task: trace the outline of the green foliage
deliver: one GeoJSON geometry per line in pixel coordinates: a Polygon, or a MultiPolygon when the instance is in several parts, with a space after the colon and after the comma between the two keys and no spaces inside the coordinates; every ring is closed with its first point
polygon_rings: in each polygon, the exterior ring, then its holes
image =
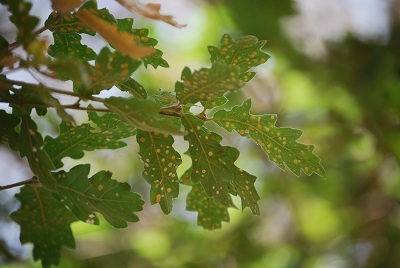
{"type": "Polygon", "coordinates": [[[234,165],[241,153],[235,147],[221,145],[222,137],[206,124],[212,121],[229,132],[233,130],[255,141],[281,169],[287,167],[297,175],[301,173],[324,176],[324,170],[318,157],[312,153],[314,146],[297,143],[302,131],[284,127],[275,127],[277,115],[254,115],[250,113],[251,100],[245,100],[242,106],[237,106],[228,111],[218,108],[229,101],[224,95],[235,93],[255,76],[249,69],[265,62],[270,56],[261,50],[265,42],[250,36],[239,38],[235,41],[227,34],[223,35],[220,48],[210,46],[211,67],[193,71],[186,67],[182,72],[181,81],[176,82],[174,92],[163,91],[152,96],[131,76],[140,66],[169,67],[160,50],[155,49],[153,54],[135,58],[132,54],[118,50],[111,44],[102,48],[98,55],[88,46],[81,43],[83,34],[94,35],[98,32],[82,19],[82,14],[91,14],[100,19],[107,29],[108,38],[115,43],[115,36],[124,33],[133,38],[132,42],[141,47],[153,48],[158,41],[148,36],[148,29],[133,29],[133,19],[117,19],[106,9],[98,9],[95,1],[86,1],[79,9],[64,13],[54,12],[48,18],[43,29],[50,29],[54,38],[54,43],[47,47],[37,40],[37,33],[32,31],[38,20],[28,14],[31,4],[20,1],[1,1],[8,6],[11,13],[11,20],[18,28],[17,45],[10,47],[3,37],[1,57],[16,57],[18,64],[10,64],[3,66],[5,71],[21,68],[30,68],[44,75],[63,80],[71,80],[73,84],[72,90],[62,90],[39,84],[10,80],[6,72],[0,76],[0,101],[10,105],[13,114],[0,110],[0,125],[1,141],[27,159],[31,169],[37,178],[33,186],[24,186],[17,197],[21,202],[21,208],[12,214],[12,219],[21,225],[21,243],[34,243],[33,255],[35,260],[41,259],[44,268],[59,262],[61,246],[75,247],[69,224],[77,219],[92,224],[99,224],[99,219],[96,213],[101,214],[113,227],[120,228],[126,227],[128,222],[136,222],[140,219],[134,213],[141,210],[144,203],[139,194],[132,192],[129,184],[113,180],[109,171],[99,171],[89,178],[90,164],[79,164],[69,170],[63,170],[63,160],[67,157],[78,160],[84,156],[84,151],[103,149],[115,150],[127,145],[123,140],[136,135],[136,140],[139,145],[139,155],[144,165],[143,177],[150,185],[150,204],[159,203],[164,214],[169,214],[173,208],[173,199],[178,197],[181,183],[193,187],[187,197],[187,210],[198,212],[198,224],[207,229],[219,229],[222,221],[229,222],[228,208],[236,208],[231,195],[240,197],[242,209],[248,208],[256,215],[261,214],[257,203],[260,199],[254,185],[256,177],[234,165]],[[37,116],[44,116],[49,108],[54,108],[62,121],[56,137],[46,136],[44,141],[35,121],[37,116]],[[183,135],[190,146],[186,153],[191,159],[192,165],[179,180],[177,169],[182,162],[180,153],[174,149],[174,135],[183,135]],[[77,126],[69,110],[83,110],[88,112],[88,122],[77,126]],[[101,98],[98,94],[115,86],[125,94],[101,98]],[[31,60],[22,59],[12,50],[23,44],[31,60]],[[75,97],[75,103],[67,105],[58,100],[60,95],[75,97]],[[199,102],[203,105],[203,111],[198,114],[191,113],[190,108],[199,102]],[[206,112],[211,109],[217,109],[212,119],[207,117],[206,112]],[[18,14],[17,5],[23,5],[23,12],[18,14]],[[49,69],[43,72],[43,65],[49,69]]]}

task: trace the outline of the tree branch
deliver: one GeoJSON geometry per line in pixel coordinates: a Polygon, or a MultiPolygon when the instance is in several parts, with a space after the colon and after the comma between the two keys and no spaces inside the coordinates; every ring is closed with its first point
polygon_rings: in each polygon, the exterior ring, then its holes
{"type": "Polygon", "coordinates": [[[19,182],[16,183],[3,186],[0,186],[0,191],[1,191],[15,187],[21,186],[29,184],[37,184],[38,182],[38,180],[36,176],[33,176],[31,179],[19,182]]]}

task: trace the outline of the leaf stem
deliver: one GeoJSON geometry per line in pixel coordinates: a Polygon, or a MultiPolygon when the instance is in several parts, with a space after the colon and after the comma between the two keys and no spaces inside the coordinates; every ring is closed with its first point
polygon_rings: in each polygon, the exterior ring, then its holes
{"type": "Polygon", "coordinates": [[[6,190],[7,189],[11,189],[11,188],[25,185],[30,184],[37,184],[38,182],[38,180],[36,176],[33,176],[31,179],[15,183],[3,186],[0,186],[0,191],[6,190]]]}

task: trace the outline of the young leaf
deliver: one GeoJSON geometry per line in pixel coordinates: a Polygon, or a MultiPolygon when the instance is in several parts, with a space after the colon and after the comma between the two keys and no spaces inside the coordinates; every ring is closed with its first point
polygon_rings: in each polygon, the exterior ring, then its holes
{"type": "Polygon", "coordinates": [[[182,163],[180,155],[172,146],[174,140],[171,135],[161,134],[158,132],[149,132],[138,130],[136,138],[140,148],[139,154],[144,165],[144,169],[143,176],[151,186],[150,195],[151,204],[159,203],[162,210],[165,214],[169,214],[171,212],[173,205],[173,198],[177,197],[179,193],[179,184],[176,169],[182,163]]]}
{"type": "Polygon", "coordinates": [[[230,193],[236,196],[239,195],[241,199],[242,206],[242,210],[247,207],[249,207],[254,215],[259,215],[260,213],[259,208],[257,203],[260,199],[260,198],[254,186],[255,181],[256,177],[239,168],[233,164],[237,159],[239,155],[239,150],[233,147],[223,146],[224,150],[225,162],[232,163],[231,168],[234,173],[234,180],[226,183],[230,184],[229,185],[230,193]]]}
{"type": "Polygon", "coordinates": [[[92,66],[86,63],[83,66],[89,74],[90,82],[90,86],[88,87],[78,85],[74,85],[74,91],[76,92],[83,93],[88,95],[97,94],[102,90],[109,89],[115,85],[123,83],[129,79],[131,74],[141,65],[141,62],[133,60],[129,57],[123,55],[117,51],[112,52],[105,46],[100,52],[96,59],[95,66],[92,66]]]}
{"type": "Polygon", "coordinates": [[[200,184],[194,184],[192,188],[187,197],[186,202],[186,210],[191,211],[198,211],[197,224],[208,230],[221,229],[221,221],[229,222],[229,218],[228,207],[224,205],[215,203],[213,198],[208,197],[203,188],[200,184]]]}
{"type": "Polygon", "coordinates": [[[21,0],[0,0],[0,4],[7,5],[9,10],[11,14],[10,17],[10,21],[15,25],[18,30],[17,37],[17,41],[22,43],[26,49],[29,43],[36,37],[33,31],[38,23],[39,22],[39,18],[29,15],[30,10],[32,6],[32,3],[21,0]]]}
{"type": "Polygon", "coordinates": [[[94,30],[99,34],[106,40],[115,48],[122,53],[127,55],[133,59],[138,59],[143,58],[150,55],[155,52],[155,48],[140,45],[135,42],[135,36],[128,33],[119,31],[117,26],[106,21],[96,16],[96,12],[94,12],[90,9],[82,9],[77,13],[78,17],[84,21],[88,26],[94,30]]]}
{"type": "Polygon", "coordinates": [[[228,165],[222,158],[224,151],[220,143],[222,139],[219,135],[210,131],[203,126],[204,122],[193,115],[188,114],[184,114],[182,118],[182,122],[186,130],[186,134],[183,138],[189,142],[189,148],[186,153],[192,158],[191,180],[195,183],[200,182],[204,188],[207,195],[214,198],[217,203],[220,203],[226,206],[231,203],[231,199],[229,195],[229,190],[226,182],[233,181],[233,172],[228,165]]]}
{"type": "Polygon", "coordinates": [[[104,104],[112,111],[120,116],[122,120],[130,125],[138,128],[139,129],[151,132],[157,131],[168,134],[175,134],[182,135],[180,128],[179,119],[171,119],[170,117],[158,114],[159,110],[161,106],[155,102],[150,100],[145,100],[136,98],[132,98],[128,99],[119,97],[110,97],[105,100],[104,104]]]}
{"type": "Polygon", "coordinates": [[[54,165],[46,152],[42,149],[43,141],[41,134],[37,131],[37,127],[35,123],[27,113],[25,110],[22,110],[22,114],[21,127],[19,138],[20,152],[21,157],[26,156],[29,164],[33,172],[38,178],[40,183],[47,189],[52,191],[56,191],[55,180],[52,176],[50,170],[54,170],[54,165]]]}
{"type": "Polygon", "coordinates": [[[323,177],[325,176],[323,167],[321,166],[319,157],[312,153],[314,149],[314,145],[306,145],[298,143],[297,140],[302,134],[301,130],[284,127],[276,127],[277,116],[273,114],[263,115],[254,115],[250,114],[251,100],[247,99],[241,106],[235,106],[230,111],[220,110],[214,114],[213,121],[230,132],[235,129],[241,135],[253,139],[268,155],[270,159],[278,165],[281,169],[285,170],[285,164],[295,174],[299,176],[302,169],[308,175],[315,173],[323,177]]]}
{"type": "Polygon", "coordinates": [[[14,115],[6,113],[4,110],[0,110],[0,143],[6,144],[7,143],[12,150],[17,151],[19,150],[18,138],[19,134],[15,131],[15,129],[19,124],[21,119],[14,115]]]}
{"type": "Polygon", "coordinates": [[[195,103],[199,101],[209,101],[214,98],[222,96],[229,91],[235,92],[244,85],[243,81],[239,79],[239,67],[232,65],[227,65],[223,60],[213,62],[211,69],[203,68],[192,73],[187,66],[182,72],[181,78],[184,82],[176,82],[175,89],[176,94],[181,103],[195,103]]]}
{"type": "Polygon", "coordinates": [[[47,136],[45,137],[44,150],[48,153],[56,168],[59,168],[63,166],[61,159],[65,157],[70,157],[74,159],[78,159],[83,157],[84,153],[83,151],[92,151],[96,149],[116,149],[126,146],[126,143],[119,140],[135,135],[136,129],[122,122],[117,115],[106,114],[101,117],[94,112],[89,112],[89,119],[97,125],[98,129],[94,128],[88,124],[83,124],[79,126],[74,126],[69,123],[63,122],[60,125],[60,133],[58,137],[54,138],[47,136]]]}
{"type": "Polygon", "coordinates": [[[52,197],[51,193],[40,187],[27,185],[22,187],[20,193],[16,194],[16,198],[21,201],[21,207],[16,211],[11,214],[11,219],[18,223],[21,228],[20,239],[21,243],[33,243],[33,258],[36,260],[40,259],[43,267],[49,267],[52,265],[58,265],[60,258],[60,254],[61,246],[66,246],[70,248],[75,248],[75,241],[69,225],[76,220],[73,214],[61,203],[52,197]]]}
{"type": "Polygon", "coordinates": [[[140,220],[134,212],[141,211],[144,202],[138,194],[131,192],[131,186],[127,183],[121,183],[115,180],[111,179],[111,173],[106,171],[100,171],[88,179],[90,168],[89,164],[75,166],[69,172],[61,171],[56,173],[58,194],[55,195],[61,202],[67,205],[79,220],[92,224],[98,224],[99,222],[95,212],[100,213],[110,224],[116,228],[122,228],[127,227],[127,222],[136,222],[140,220]]]}
{"type": "Polygon", "coordinates": [[[266,41],[258,41],[257,37],[251,36],[246,36],[239,38],[234,42],[232,38],[229,34],[224,34],[221,41],[221,47],[219,50],[217,47],[209,46],[208,49],[211,56],[211,61],[213,62],[218,61],[222,59],[226,62],[226,64],[238,66],[240,69],[241,76],[244,81],[247,82],[254,77],[255,73],[247,72],[251,67],[257,66],[266,62],[270,56],[260,49],[265,45],[266,41]]]}

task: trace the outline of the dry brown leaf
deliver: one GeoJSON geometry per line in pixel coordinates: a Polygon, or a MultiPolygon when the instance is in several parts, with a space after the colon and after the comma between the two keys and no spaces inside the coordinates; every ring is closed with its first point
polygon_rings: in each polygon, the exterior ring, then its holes
{"type": "Polygon", "coordinates": [[[98,33],[106,40],[116,49],[122,53],[127,55],[134,59],[138,59],[143,58],[150,55],[155,52],[154,47],[148,47],[135,43],[135,36],[126,32],[119,32],[117,26],[109,23],[107,21],[103,20],[96,16],[96,14],[87,9],[84,9],[78,12],[79,18],[83,20],[87,25],[98,33]]]}
{"type": "Polygon", "coordinates": [[[52,6],[53,10],[63,13],[68,12],[78,7],[82,4],[83,1],[81,0],[52,0],[52,6]]]}
{"type": "Polygon", "coordinates": [[[18,62],[19,60],[19,58],[15,56],[11,55],[9,56],[7,56],[0,59],[0,66],[4,67],[13,68],[14,64],[18,62]]]}
{"type": "Polygon", "coordinates": [[[174,20],[172,16],[170,15],[164,15],[159,13],[161,7],[160,4],[155,4],[151,3],[144,5],[135,0],[115,0],[123,6],[132,11],[140,14],[148,18],[159,20],[163,21],[178,28],[181,28],[186,27],[186,24],[180,24],[174,20]]]}

